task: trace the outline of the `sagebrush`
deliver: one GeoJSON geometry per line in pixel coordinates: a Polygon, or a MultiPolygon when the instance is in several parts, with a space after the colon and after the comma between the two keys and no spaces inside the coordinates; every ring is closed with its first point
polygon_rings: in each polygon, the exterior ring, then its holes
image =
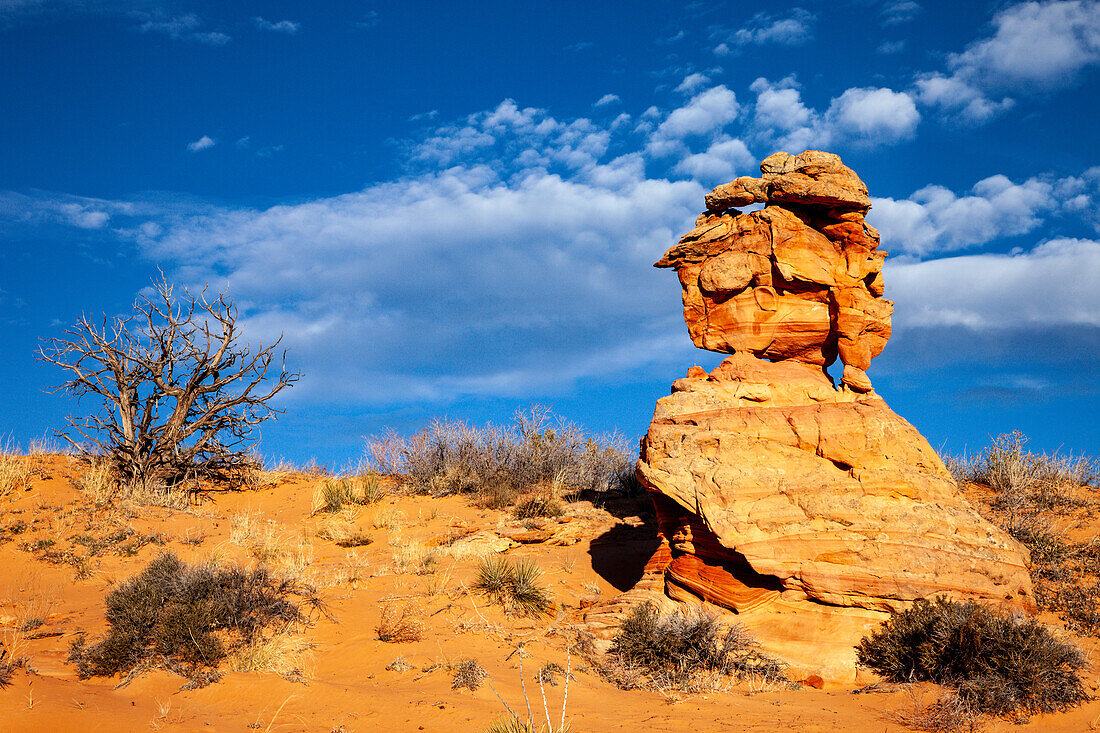
{"type": "Polygon", "coordinates": [[[1089,699],[1078,676],[1087,662],[1079,648],[1054,636],[1047,627],[1030,617],[997,613],[972,602],[960,602],[941,597],[934,600],[917,600],[910,609],[897,613],[857,645],[858,663],[895,682],[928,681],[949,686],[974,712],[1003,715],[1020,711],[1033,713],[1058,711],[1073,707],[1089,699]]]}
{"type": "Polygon", "coordinates": [[[1070,628],[1080,633],[1100,636],[1100,544],[1095,537],[1081,541],[1072,541],[1064,529],[1083,515],[1093,517],[1098,506],[1095,496],[1100,468],[1096,460],[1082,456],[1048,455],[1026,450],[1027,438],[1018,432],[998,436],[990,447],[970,460],[947,458],[947,465],[957,480],[977,484],[990,490],[978,498],[987,518],[1027,547],[1030,553],[1030,570],[1040,608],[1057,612],[1070,628]]]}
{"type": "Polygon", "coordinates": [[[89,646],[82,637],[72,644],[70,658],[82,679],[131,673],[152,667],[165,668],[196,680],[216,680],[218,664],[235,652],[272,633],[280,633],[294,625],[310,625],[313,610],[332,618],[312,587],[295,581],[276,577],[263,567],[252,569],[187,564],[170,552],[156,557],[144,571],[118,585],[105,599],[108,634],[89,646]]]}
{"type": "Polygon", "coordinates": [[[607,675],[621,687],[624,680],[632,680],[630,687],[639,679],[637,672],[643,672],[652,686],[689,686],[697,675],[708,672],[731,676],[739,679],[752,678],[771,683],[788,683],[784,666],[761,651],[758,645],[740,625],[723,627],[718,618],[701,609],[679,610],[663,615],[655,604],[648,602],[635,607],[622,624],[610,647],[609,656],[617,666],[606,669],[607,675]]]}
{"type": "Polygon", "coordinates": [[[619,437],[598,438],[586,435],[581,428],[563,419],[555,419],[543,408],[517,412],[511,427],[474,427],[462,422],[436,421],[415,436],[404,438],[392,434],[369,444],[368,450],[374,469],[384,474],[399,475],[404,486],[413,491],[435,495],[464,494],[484,495],[490,505],[507,506],[520,494],[539,487],[565,493],[621,487],[624,476],[634,473],[624,441],[619,437]]]}

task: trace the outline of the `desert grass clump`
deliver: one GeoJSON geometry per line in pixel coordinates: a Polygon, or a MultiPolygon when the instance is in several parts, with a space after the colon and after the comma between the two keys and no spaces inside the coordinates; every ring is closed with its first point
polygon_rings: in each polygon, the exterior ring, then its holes
{"type": "Polygon", "coordinates": [[[97,509],[109,505],[115,498],[119,485],[109,461],[95,458],[88,461],[86,470],[71,481],[74,486],[97,509]]]}
{"type": "Polygon", "coordinates": [[[540,584],[541,570],[529,560],[523,560],[513,563],[503,556],[496,555],[483,558],[479,563],[477,577],[473,585],[474,589],[478,590],[509,611],[524,616],[534,616],[547,613],[552,606],[552,602],[546,590],[540,584]]]}
{"type": "Polygon", "coordinates": [[[419,641],[423,638],[425,627],[418,608],[408,604],[391,602],[382,604],[378,623],[375,629],[378,639],[384,642],[393,643],[407,643],[419,641]]]}
{"type": "Polygon", "coordinates": [[[315,507],[314,513],[326,512],[332,514],[338,513],[348,506],[362,503],[359,499],[352,482],[346,479],[326,478],[319,483],[315,493],[314,503],[315,507]]]}
{"type": "Polygon", "coordinates": [[[318,524],[317,536],[333,542],[340,547],[351,548],[365,546],[372,543],[373,539],[355,520],[354,516],[341,513],[326,518],[318,524]]]}
{"type": "Polygon", "coordinates": [[[29,463],[21,458],[0,450],[0,498],[16,492],[26,490],[32,473],[29,463]]]}
{"type": "Polygon", "coordinates": [[[1058,613],[1073,631],[1090,635],[1100,635],[1100,542],[1095,538],[1074,542],[1063,529],[1084,514],[1092,516],[1097,506],[1093,491],[1098,485],[1100,462],[1082,457],[1034,454],[1025,450],[1026,438],[1017,431],[996,439],[991,447],[970,461],[948,459],[948,467],[958,480],[972,482],[990,489],[988,494],[980,497],[986,517],[1028,548],[1030,555],[1030,570],[1040,608],[1058,613]]]}
{"type": "Polygon", "coordinates": [[[561,503],[552,496],[537,495],[517,503],[512,512],[514,517],[518,519],[553,518],[559,517],[564,513],[561,503]]]}
{"type": "Polygon", "coordinates": [[[470,658],[461,661],[452,667],[452,690],[466,689],[473,691],[479,689],[484,679],[488,677],[488,672],[474,659],[470,658]]]}
{"type": "Polygon", "coordinates": [[[741,626],[723,627],[716,617],[700,609],[678,610],[670,614],[661,614],[656,605],[648,602],[635,607],[624,621],[609,650],[612,663],[604,668],[605,675],[618,684],[629,679],[631,687],[648,681],[649,686],[662,688],[669,687],[692,688],[698,676],[708,673],[774,684],[790,684],[782,664],[762,653],[758,645],[741,626]]]}
{"type": "Polygon", "coordinates": [[[196,686],[218,679],[217,665],[235,653],[289,627],[310,625],[312,611],[332,618],[312,587],[292,580],[276,578],[263,566],[249,571],[238,567],[219,567],[212,565],[188,565],[169,552],[156,557],[144,571],[120,584],[106,596],[106,617],[110,628],[105,637],[88,646],[82,637],[71,646],[69,660],[76,664],[79,678],[133,674],[152,667],[165,668],[190,678],[196,686]]]}
{"type": "Polygon", "coordinates": [[[562,419],[553,419],[547,410],[536,407],[517,413],[511,427],[472,427],[463,422],[437,421],[409,439],[392,434],[367,444],[371,463],[381,473],[400,476],[402,486],[411,491],[439,496],[455,494],[485,495],[482,505],[500,509],[510,505],[520,493],[557,483],[572,492],[616,488],[629,463],[625,442],[619,437],[597,438],[586,435],[579,427],[562,419]]]}
{"type": "Polygon", "coordinates": [[[993,491],[992,509],[1023,521],[1037,510],[1056,510],[1081,505],[1081,500],[1073,496],[1072,491],[1081,487],[1097,488],[1100,477],[1100,462],[1084,457],[1038,454],[1025,450],[1027,438],[1018,431],[996,437],[990,447],[971,460],[949,460],[948,466],[957,480],[986,486],[993,491]]]}
{"type": "Polygon", "coordinates": [[[304,681],[302,669],[304,661],[311,656],[314,644],[294,632],[292,626],[288,625],[268,635],[256,635],[251,641],[240,646],[229,658],[228,665],[231,670],[239,672],[269,672],[277,674],[291,681],[304,681]]]}
{"type": "Polygon", "coordinates": [[[941,597],[931,601],[920,599],[905,611],[897,613],[857,645],[858,662],[894,682],[929,681],[951,687],[965,705],[978,714],[999,715],[1054,712],[1074,707],[1089,699],[1078,675],[1087,663],[1080,649],[1055,637],[1047,627],[1031,618],[995,613],[971,601],[963,603],[941,597]]]}

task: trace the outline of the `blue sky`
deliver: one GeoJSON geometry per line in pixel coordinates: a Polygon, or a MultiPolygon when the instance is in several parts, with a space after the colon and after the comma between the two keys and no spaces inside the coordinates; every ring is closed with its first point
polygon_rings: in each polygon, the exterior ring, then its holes
{"type": "Polygon", "coordinates": [[[306,375],[280,402],[288,414],[264,427],[261,451],[269,457],[343,465],[360,457],[365,435],[414,431],[437,416],[505,423],[516,408],[537,401],[596,432],[618,431],[632,441],[643,433],[657,398],[694,363],[712,368],[722,357],[694,349],[683,326],[677,279],[650,266],[692,223],[707,190],[738,175],[757,175],[759,160],[778,150],[824,149],[839,153],[868,183],[888,259],[886,296],[896,301],[894,337],[869,372],[878,392],[937,446],[952,452],[981,449],[992,435],[1019,428],[1037,449],[1100,454],[1100,380],[1100,153],[1095,122],[1100,105],[1100,4],[1093,2],[813,1],[791,3],[234,2],[87,0],[0,0],[0,421],[0,434],[22,445],[60,426],[80,405],[47,391],[62,375],[34,359],[34,348],[85,313],[125,313],[159,268],[180,286],[228,288],[242,309],[250,338],[267,343],[283,332],[290,364],[306,375]]]}

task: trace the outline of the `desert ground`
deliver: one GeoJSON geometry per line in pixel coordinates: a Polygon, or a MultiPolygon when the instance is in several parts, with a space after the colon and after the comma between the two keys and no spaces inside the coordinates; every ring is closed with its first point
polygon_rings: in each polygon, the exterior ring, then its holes
{"type": "MultiPolygon", "coordinates": [[[[393,490],[393,481],[383,477],[377,500],[336,513],[318,512],[317,488],[327,478],[316,472],[264,471],[250,490],[206,493],[175,508],[105,501],[87,464],[70,455],[39,454],[6,458],[24,479],[5,495],[0,551],[0,631],[7,654],[26,660],[0,695],[0,730],[103,731],[135,730],[390,731],[481,731],[507,712],[505,704],[527,718],[524,688],[537,723],[549,716],[557,726],[566,689],[562,672],[540,687],[536,675],[549,662],[572,671],[564,715],[574,731],[800,730],[907,730],[897,716],[937,696],[932,685],[883,685],[853,689],[770,684],[750,679],[696,691],[616,688],[570,649],[587,607],[633,586],[656,543],[648,497],[598,496],[567,503],[560,519],[516,520],[509,511],[477,508],[466,496],[408,496],[393,490]],[[93,640],[105,632],[104,597],[116,584],[137,573],[159,554],[170,551],[186,561],[254,566],[260,563],[316,586],[333,619],[314,614],[311,626],[289,629],[251,661],[232,658],[221,680],[193,690],[180,675],[156,669],[128,677],[80,679],[68,658],[70,645],[81,633],[93,640]],[[481,555],[498,551],[535,562],[555,605],[551,612],[531,618],[508,613],[471,588],[481,555]],[[398,619],[403,611],[419,641],[381,642],[378,629],[384,612],[398,619]],[[489,673],[478,689],[454,688],[455,669],[472,658],[489,673]],[[347,538],[332,523],[354,528],[366,545],[347,548],[319,535],[347,538]],[[279,671],[233,671],[251,666],[279,671]]],[[[986,730],[1084,731],[1100,728],[1100,699],[1068,711],[1016,721],[990,719],[986,730]]],[[[1092,637],[1074,637],[1091,658],[1085,685],[1094,694],[1100,684],[1100,647],[1092,637]]],[[[1063,517],[1063,527],[1080,536],[1089,531],[1083,517],[1063,517]]],[[[1059,628],[1061,620],[1048,613],[1042,619],[1059,628]]]]}

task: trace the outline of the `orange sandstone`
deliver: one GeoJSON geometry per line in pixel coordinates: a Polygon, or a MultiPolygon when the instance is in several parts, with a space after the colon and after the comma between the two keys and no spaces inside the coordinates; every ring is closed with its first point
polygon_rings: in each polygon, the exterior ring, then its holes
{"type": "Polygon", "coordinates": [[[707,602],[734,614],[769,648],[801,671],[834,682],[856,679],[854,644],[870,628],[914,600],[938,595],[977,599],[1023,609],[1034,608],[1026,549],[973,510],[928,442],[875,393],[865,371],[889,340],[892,302],[885,300],[878,232],[863,220],[870,203],[866,186],[836,155],[810,150],[794,157],[781,152],[763,161],[761,179],[741,178],[713,190],[695,226],[655,266],[676,268],[682,288],[685,320],[692,340],[701,348],[732,354],[710,374],[695,366],[658,403],[643,445],[636,475],[654,498],[661,544],[639,586],[607,606],[589,612],[595,628],[610,631],[616,614],[639,600],[707,602]],[[837,387],[826,370],[838,357],[845,367],[837,387]],[[764,203],[764,208],[743,214],[736,207],[764,203]]]}

